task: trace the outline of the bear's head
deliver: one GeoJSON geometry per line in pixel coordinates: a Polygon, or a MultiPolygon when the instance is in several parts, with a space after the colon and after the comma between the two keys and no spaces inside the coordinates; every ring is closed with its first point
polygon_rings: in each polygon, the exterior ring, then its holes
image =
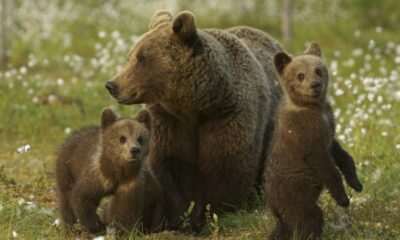
{"type": "Polygon", "coordinates": [[[119,118],[110,108],[105,108],[101,114],[101,140],[100,138],[102,149],[102,158],[111,161],[107,163],[110,167],[115,169],[122,174],[134,175],[132,171],[138,172],[144,160],[147,156],[149,151],[149,146],[151,126],[151,117],[149,111],[143,109],[132,119],[119,118]]]}
{"type": "Polygon", "coordinates": [[[106,87],[111,95],[121,104],[152,103],[163,101],[179,96],[181,92],[177,86],[177,82],[185,77],[181,70],[187,68],[190,62],[195,55],[202,51],[202,45],[199,39],[194,15],[190,12],[184,11],[178,14],[174,19],[170,13],[164,10],[160,10],[155,13],[151,19],[149,26],[149,31],[143,35],[139,41],[133,46],[129,54],[127,63],[123,70],[112,79],[106,83],[106,87]]]}
{"type": "Polygon", "coordinates": [[[294,104],[302,106],[307,105],[321,104],[325,100],[328,83],[328,72],[327,67],[321,56],[321,51],[317,43],[312,42],[309,47],[305,50],[304,55],[298,56],[293,58],[283,52],[277,53],[274,57],[274,64],[277,71],[280,76],[281,82],[285,91],[290,99],[294,104]]]}

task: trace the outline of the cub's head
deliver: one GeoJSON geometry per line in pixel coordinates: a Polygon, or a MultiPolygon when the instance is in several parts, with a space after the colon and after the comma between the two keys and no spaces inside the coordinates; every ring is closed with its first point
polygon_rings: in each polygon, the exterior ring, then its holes
{"type": "Polygon", "coordinates": [[[279,75],[284,89],[293,103],[301,106],[319,104],[325,100],[328,83],[328,71],[325,63],[321,57],[321,51],[317,43],[312,42],[308,49],[307,48],[303,55],[292,58],[284,52],[277,53],[274,58],[274,65],[279,75]]]}
{"type": "Polygon", "coordinates": [[[128,61],[123,70],[106,83],[106,87],[110,94],[121,104],[150,103],[158,102],[175,96],[180,93],[175,81],[183,77],[181,73],[183,69],[188,68],[193,57],[201,51],[202,45],[197,33],[195,17],[191,12],[185,11],[178,14],[174,19],[170,13],[164,10],[158,10],[150,20],[149,29],[132,48],[128,56],[128,61]]]}
{"type": "Polygon", "coordinates": [[[101,114],[101,132],[102,154],[106,159],[110,159],[114,167],[134,167],[139,169],[142,163],[148,154],[149,150],[149,144],[151,120],[150,113],[146,110],[142,110],[136,115],[134,119],[126,119],[118,117],[110,108],[105,108],[101,114]]]}

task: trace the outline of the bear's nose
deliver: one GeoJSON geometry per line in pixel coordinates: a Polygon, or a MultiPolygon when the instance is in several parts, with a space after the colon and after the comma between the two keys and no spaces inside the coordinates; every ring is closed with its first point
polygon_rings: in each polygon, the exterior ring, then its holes
{"type": "Polygon", "coordinates": [[[311,85],[311,88],[314,90],[320,90],[322,86],[321,83],[317,82],[313,82],[311,85]]]}
{"type": "Polygon", "coordinates": [[[116,93],[117,87],[114,82],[110,81],[107,81],[105,85],[105,87],[109,92],[112,96],[113,95],[116,93]]]}
{"type": "Polygon", "coordinates": [[[138,157],[141,151],[140,148],[136,147],[132,147],[130,151],[130,152],[133,158],[134,156],[134,158],[138,157]]]}

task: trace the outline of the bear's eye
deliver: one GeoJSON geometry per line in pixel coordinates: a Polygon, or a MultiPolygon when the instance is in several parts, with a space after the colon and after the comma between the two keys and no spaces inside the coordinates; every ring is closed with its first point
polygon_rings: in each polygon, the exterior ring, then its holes
{"type": "Polygon", "coordinates": [[[124,144],[126,141],[126,137],[124,136],[120,136],[119,140],[121,144],[124,144]]]}
{"type": "Polygon", "coordinates": [[[303,81],[305,77],[306,76],[302,73],[299,73],[297,76],[297,77],[299,81],[303,81]]]}
{"type": "Polygon", "coordinates": [[[145,58],[142,54],[138,54],[136,57],[137,63],[142,64],[144,64],[145,58]]]}
{"type": "Polygon", "coordinates": [[[137,140],[138,143],[141,144],[143,143],[143,139],[140,135],[137,140]]]}
{"type": "Polygon", "coordinates": [[[318,68],[315,69],[315,74],[320,77],[322,77],[322,71],[318,68]]]}

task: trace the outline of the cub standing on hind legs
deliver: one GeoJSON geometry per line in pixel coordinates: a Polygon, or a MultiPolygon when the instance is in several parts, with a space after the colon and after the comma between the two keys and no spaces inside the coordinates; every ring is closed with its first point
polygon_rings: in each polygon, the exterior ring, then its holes
{"type": "MultiPolygon", "coordinates": [[[[92,233],[97,233],[105,230],[106,226],[100,219],[96,212],[100,201],[105,196],[110,195],[115,193],[119,186],[128,182],[134,181],[143,169],[142,165],[144,160],[148,154],[148,148],[150,134],[149,130],[150,124],[150,113],[146,110],[140,111],[134,119],[126,119],[118,118],[111,109],[107,108],[101,112],[101,127],[97,127],[93,126],[82,129],[68,138],[65,143],[61,146],[56,164],[56,180],[58,189],[59,207],[62,221],[67,229],[72,230],[72,225],[78,221],[92,233]]],[[[136,213],[132,212],[128,212],[125,214],[132,214],[138,217],[129,219],[141,219],[140,208],[136,213]]],[[[137,222],[132,222],[133,227],[137,222]]],[[[136,196],[138,199],[142,196],[136,196]]]]}
{"type": "MultiPolygon", "coordinates": [[[[292,58],[283,52],[276,54],[274,58],[274,63],[281,80],[285,94],[278,108],[273,138],[267,162],[266,173],[265,190],[268,197],[267,204],[277,221],[277,225],[269,237],[271,239],[290,239],[294,233],[301,239],[319,239],[321,235],[324,221],[322,212],[316,203],[324,186],[326,186],[331,195],[340,206],[348,207],[349,200],[344,189],[340,173],[335,166],[335,162],[331,153],[334,134],[334,124],[331,109],[326,100],[326,94],[328,82],[328,72],[325,64],[321,57],[321,52],[317,43],[312,43],[306,51],[305,55],[292,58]]],[[[355,187],[361,190],[362,186],[356,178],[357,183],[355,187]]]]}

